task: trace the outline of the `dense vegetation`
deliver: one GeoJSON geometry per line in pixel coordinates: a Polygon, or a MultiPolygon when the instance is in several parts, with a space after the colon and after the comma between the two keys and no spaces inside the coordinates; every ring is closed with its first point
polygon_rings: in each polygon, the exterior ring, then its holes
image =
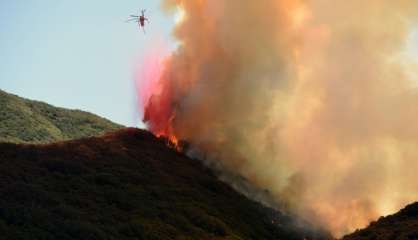
{"type": "Polygon", "coordinates": [[[373,222],[366,228],[355,232],[343,238],[343,240],[418,240],[418,202],[413,204],[409,205],[397,213],[386,217],[382,217],[377,221],[373,222]]]}
{"type": "Polygon", "coordinates": [[[77,239],[133,239],[301,239],[321,239],[319,232],[302,227],[289,217],[252,201],[239,194],[227,185],[217,180],[213,173],[196,160],[191,159],[167,147],[164,142],[146,131],[135,129],[125,129],[105,136],[44,145],[20,145],[8,143],[0,144],[0,239],[20,239],[41,240],[58,239],[62,240],[77,239]]]}
{"type": "Polygon", "coordinates": [[[0,142],[28,143],[43,143],[61,140],[66,140],[98,135],[110,130],[114,130],[122,127],[98,116],[85,112],[77,110],[70,110],[59,108],[40,102],[27,100],[14,95],[9,94],[0,90],[0,142]]]}

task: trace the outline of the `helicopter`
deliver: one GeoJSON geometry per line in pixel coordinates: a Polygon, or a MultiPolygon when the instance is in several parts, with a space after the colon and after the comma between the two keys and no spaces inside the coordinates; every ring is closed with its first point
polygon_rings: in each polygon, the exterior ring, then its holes
{"type": "Polygon", "coordinates": [[[145,11],[146,11],[144,8],[142,11],[141,9],[141,14],[140,16],[134,15],[130,15],[130,20],[129,18],[126,22],[134,21],[138,22],[139,27],[143,29],[145,35],[145,21],[149,22],[148,18],[145,17],[145,11]]]}

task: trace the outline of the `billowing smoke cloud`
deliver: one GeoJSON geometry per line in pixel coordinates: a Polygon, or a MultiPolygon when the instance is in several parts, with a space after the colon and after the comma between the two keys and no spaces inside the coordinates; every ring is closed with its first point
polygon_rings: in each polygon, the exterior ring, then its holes
{"type": "Polygon", "coordinates": [[[369,1],[297,0],[165,0],[165,8],[181,7],[186,13],[174,32],[180,46],[166,61],[157,85],[147,100],[144,119],[152,132],[188,140],[203,151],[210,153],[227,167],[241,174],[255,184],[270,191],[276,199],[292,212],[314,222],[318,222],[338,235],[366,225],[369,221],[381,215],[391,213],[409,202],[418,200],[418,91],[407,69],[412,69],[402,53],[411,30],[418,19],[418,0],[373,0],[369,1]]]}

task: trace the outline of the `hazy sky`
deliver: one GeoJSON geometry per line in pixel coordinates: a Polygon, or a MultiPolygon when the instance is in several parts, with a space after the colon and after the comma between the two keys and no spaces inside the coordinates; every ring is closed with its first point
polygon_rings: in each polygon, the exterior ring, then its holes
{"type": "Polygon", "coordinates": [[[174,24],[173,16],[164,15],[159,8],[159,1],[153,0],[125,0],[121,1],[79,0],[1,0],[0,5],[0,89],[28,98],[45,101],[57,106],[87,110],[108,118],[116,122],[131,126],[139,124],[133,76],[135,66],[141,63],[144,52],[156,41],[162,41],[174,47],[174,42],[170,36],[170,32],[174,24]],[[138,14],[140,8],[146,8],[150,23],[146,28],[147,34],[143,34],[134,23],[124,23],[130,14],[138,14]]]}

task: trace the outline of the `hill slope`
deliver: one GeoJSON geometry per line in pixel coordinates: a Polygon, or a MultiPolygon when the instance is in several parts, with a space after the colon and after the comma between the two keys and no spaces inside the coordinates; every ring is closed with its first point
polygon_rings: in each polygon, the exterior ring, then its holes
{"type": "Polygon", "coordinates": [[[411,204],[407,206],[396,214],[385,217],[381,217],[378,221],[372,223],[366,228],[355,232],[349,235],[344,237],[343,240],[418,240],[418,201],[417,203],[411,204]]]}
{"type": "Polygon", "coordinates": [[[30,143],[43,143],[61,140],[77,139],[83,137],[93,136],[104,133],[104,132],[120,128],[122,127],[98,116],[85,112],[77,110],[70,110],[54,107],[45,103],[24,99],[0,90],[0,142],[30,143]]]}
{"type": "Polygon", "coordinates": [[[232,188],[220,181],[197,160],[193,160],[167,147],[162,141],[146,131],[135,129],[125,129],[104,136],[45,145],[18,145],[6,143],[0,144],[0,238],[9,239],[133,239],[285,239],[323,239],[318,231],[310,230],[297,224],[289,217],[252,201],[237,193],[232,188]]]}

